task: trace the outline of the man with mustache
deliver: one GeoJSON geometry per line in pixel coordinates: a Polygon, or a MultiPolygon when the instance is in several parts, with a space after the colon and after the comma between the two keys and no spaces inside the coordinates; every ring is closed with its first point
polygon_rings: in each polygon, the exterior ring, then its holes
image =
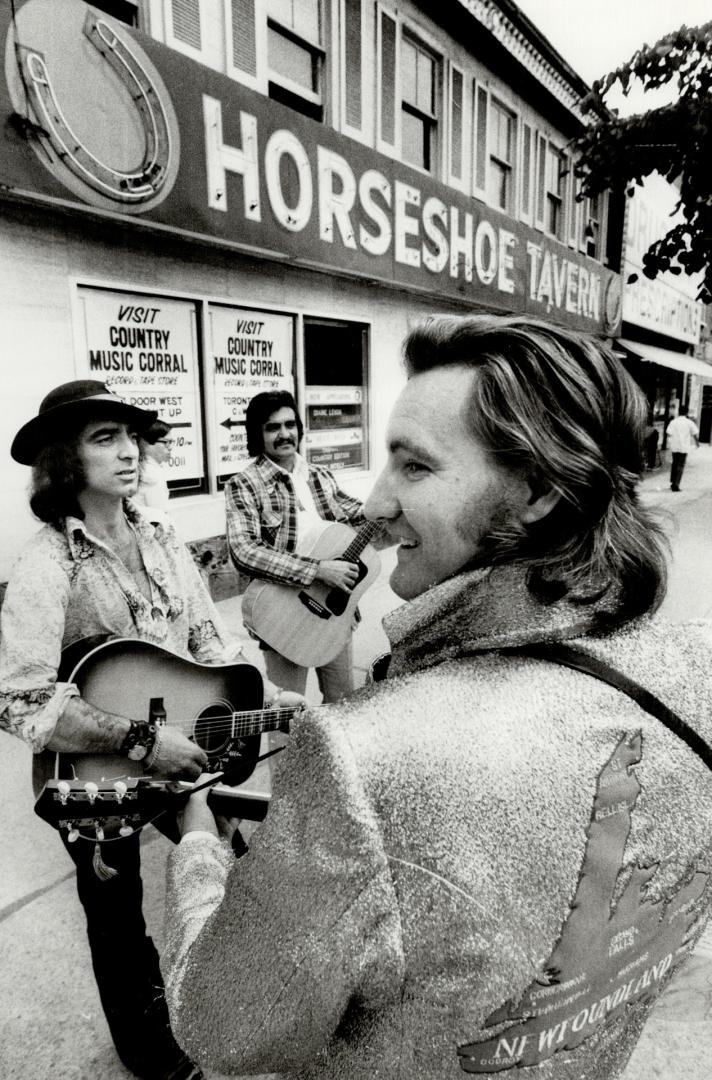
{"type": "MultiPolygon", "coordinates": [[[[227,535],[231,557],[237,569],[253,578],[261,578],[300,589],[317,581],[348,591],[357,582],[357,565],[339,559],[317,560],[305,554],[326,520],[355,524],[363,523],[361,503],[340,490],[332,473],[324,467],[310,464],[297,452],[304,430],[293,396],[286,391],[267,391],[254,396],[246,410],[247,450],[254,460],[232,477],[225,487],[227,535]]],[[[324,702],[334,702],[353,689],[352,644],[351,639],[335,659],[316,670],[324,702]]],[[[304,694],[308,671],[262,643],[268,677],[280,687],[304,694]]]]}
{"type": "Polygon", "coordinates": [[[637,495],[646,407],[643,395],[612,353],[594,339],[527,317],[442,316],[412,330],[404,346],[408,381],[390,416],[385,466],[363,508],[400,544],[390,586],[406,602],[383,620],[393,651],[373,684],[335,705],[311,709],[293,724],[288,748],[277,758],[270,809],[238,863],[220,838],[203,793],[192,796],[183,821],[183,840],[170,855],[165,976],[173,1027],[188,1053],[222,1074],[278,1073],[293,1080],[460,1080],[466,1074],[504,1079],[618,1080],[654,1001],[691,952],[712,910],[712,670],[709,629],[695,623],[671,627],[655,612],[666,590],[663,534],[637,495]]]}

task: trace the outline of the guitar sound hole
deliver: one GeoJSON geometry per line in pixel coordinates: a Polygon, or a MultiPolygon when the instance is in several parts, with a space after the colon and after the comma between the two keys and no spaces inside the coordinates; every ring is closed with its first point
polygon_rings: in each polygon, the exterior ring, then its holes
{"type": "Polygon", "coordinates": [[[218,754],[226,748],[231,740],[231,717],[233,710],[232,706],[226,702],[217,702],[203,709],[195,723],[193,736],[196,743],[211,757],[218,754]]]}

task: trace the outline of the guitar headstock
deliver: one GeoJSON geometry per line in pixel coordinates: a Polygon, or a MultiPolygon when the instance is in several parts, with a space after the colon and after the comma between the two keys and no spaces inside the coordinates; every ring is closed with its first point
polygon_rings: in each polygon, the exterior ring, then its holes
{"type": "Polygon", "coordinates": [[[70,841],[81,836],[100,840],[106,835],[127,836],[166,809],[179,809],[182,792],[177,792],[170,782],[138,777],[128,777],[118,780],[97,782],[80,780],[53,779],[47,782],[35,804],[35,813],[58,830],[67,830],[70,841]]]}

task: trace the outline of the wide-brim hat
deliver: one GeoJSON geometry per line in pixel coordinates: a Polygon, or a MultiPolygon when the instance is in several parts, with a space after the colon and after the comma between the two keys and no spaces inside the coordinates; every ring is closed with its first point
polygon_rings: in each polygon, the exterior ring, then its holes
{"type": "Polygon", "coordinates": [[[39,406],[38,415],[26,423],[16,434],[11,447],[11,457],[20,464],[33,465],[40,451],[53,440],[75,432],[79,424],[85,424],[94,419],[108,419],[128,424],[140,435],[153,424],[159,414],[155,411],[145,410],[124,401],[105,384],[97,380],[83,379],[64,383],[48,393],[39,406]]]}

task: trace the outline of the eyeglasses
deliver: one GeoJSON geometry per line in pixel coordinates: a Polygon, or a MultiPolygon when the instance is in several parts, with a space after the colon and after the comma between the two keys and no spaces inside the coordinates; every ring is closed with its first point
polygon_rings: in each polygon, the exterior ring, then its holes
{"type": "Polygon", "coordinates": [[[175,441],[174,439],[166,438],[162,438],[157,440],[157,442],[169,449],[174,445],[175,441]]]}

